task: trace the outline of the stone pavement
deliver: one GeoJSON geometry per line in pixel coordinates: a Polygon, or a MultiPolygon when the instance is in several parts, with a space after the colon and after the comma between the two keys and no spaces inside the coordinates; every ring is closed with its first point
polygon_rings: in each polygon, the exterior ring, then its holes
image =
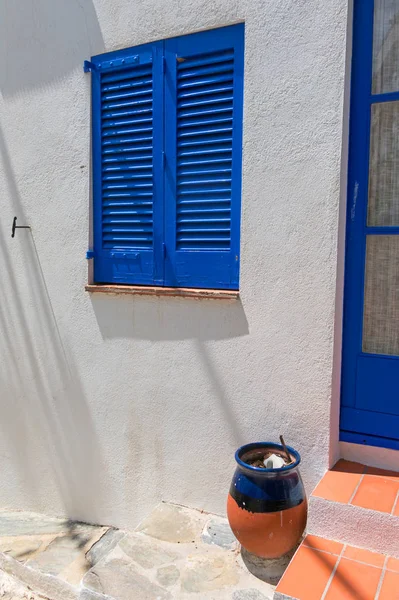
{"type": "Polygon", "coordinates": [[[0,596],[1,600],[43,600],[43,597],[39,596],[35,594],[24,586],[19,582],[6,574],[6,573],[0,571],[0,596]]]}
{"type": "Polygon", "coordinates": [[[46,598],[53,600],[272,600],[275,585],[289,561],[289,557],[276,561],[263,561],[241,551],[225,519],[175,505],[162,503],[131,533],[27,513],[0,512],[0,600],[39,600],[46,598]]]}

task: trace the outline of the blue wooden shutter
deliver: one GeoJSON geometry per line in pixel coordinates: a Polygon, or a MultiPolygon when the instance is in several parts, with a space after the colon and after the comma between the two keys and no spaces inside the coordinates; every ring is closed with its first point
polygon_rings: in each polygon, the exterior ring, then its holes
{"type": "Polygon", "coordinates": [[[239,249],[241,185],[243,79],[244,28],[242,24],[165,41],[166,72],[165,91],[165,127],[166,159],[165,182],[165,235],[166,247],[165,270],[165,285],[195,287],[237,289],[239,281],[239,249]]]}
{"type": "Polygon", "coordinates": [[[93,57],[94,70],[92,77],[93,129],[94,231],[94,278],[96,282],[131,284],[163,284],[163,170],[162,161],[163,139],[163,85],[162,58],[163,44],[161,42],[93,57]]]}

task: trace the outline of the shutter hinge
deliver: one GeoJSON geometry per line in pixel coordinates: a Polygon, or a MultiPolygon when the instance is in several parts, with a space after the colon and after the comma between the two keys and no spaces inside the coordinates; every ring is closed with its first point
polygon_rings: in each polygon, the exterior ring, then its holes
{"type": "Polygon", "coordinates": [[[165,169],[166,158],[165,157],[165,151],[162,151],[162,169],[165,169]]]}
{"type": "Polygon", "coordinates": [[[96,70],[96,67],[92,62],[85,60],[83,65],[83,69],[85,73],[87,73],[96,70]]]}
{"type": "Polygon", "coordinates": [[[88,250],[86,253],[86,259],[89,260],[94,258],[94,251],[92,250],[88,250]]]}
{"type": "Polygon", "coordinates": [[[166,245],[164,241],[162,244],[163,259],[164,258],[166,258],[166,245]]]}

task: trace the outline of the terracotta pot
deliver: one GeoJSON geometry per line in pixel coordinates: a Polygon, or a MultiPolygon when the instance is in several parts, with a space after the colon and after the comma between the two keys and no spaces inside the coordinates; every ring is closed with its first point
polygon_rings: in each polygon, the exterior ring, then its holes
{"type": "Polygon", "coordinates": [[[284,456],[283,447],[278,444],[259,442],[245,445],[238,449],[235,455],[237,466],[231,485],[227,505],[228,519],[233,533],[244,548],[251,553],[264,558],[279,558],[294,548],[299,541],[305,529],[307,518],[307,501],[304,488],[298,467],[301,459],[299,453],[292,448],[288,447],[293,463],[277,470],[251,466],[245,461],[263,458],[266,452],[270,451],[284,456]]]}

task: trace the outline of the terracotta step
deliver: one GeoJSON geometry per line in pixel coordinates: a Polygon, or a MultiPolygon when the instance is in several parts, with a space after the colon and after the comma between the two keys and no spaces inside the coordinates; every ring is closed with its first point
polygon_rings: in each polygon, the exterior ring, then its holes
{"type": "Polygon", "coordinates": [[[370,467],[357,463],[341,460],[332,469],[327,472],[311,495],[309,504],[308,533],[389,555],[399,558],[399,473],[370,467]]]}
{"type": "Polygon", "coordinates": [[[274,594],[274,600],[399,600],[399,560],[390,556],[355,547],[318,536],[308,535],[297,551],[279,583],[274,594]]]}

